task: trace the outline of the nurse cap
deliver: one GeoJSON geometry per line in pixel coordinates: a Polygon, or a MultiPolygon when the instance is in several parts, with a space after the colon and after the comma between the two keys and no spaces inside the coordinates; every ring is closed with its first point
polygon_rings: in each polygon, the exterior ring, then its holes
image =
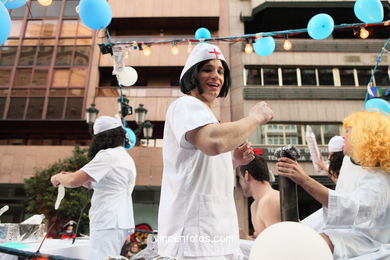
{"type": "Polygon", "coordinates": [[[338,152],[343,151],[344,143],[344,138],[340,136],[335,136],[331,138],[328,144],[328,152],[338,152]]]}
{"type": "Polygon", "coordinates": [[[116,118],[108,116],[99,116],[95,121],[93,128],[94,135],[96,135],[102,132],[116,128],[123,125],[122,124],[121,121],[116,118]]]}
{"type": "Polygon", "coordinates": [[[200,43],[195,46],[187,59],[186,63],[181,73],[180,77],[180,81],[186,72],[193,66],[198,63],[202,61],[214,59],[217,59],[222,60],[226,62],[226,61],[222,53],[219,48],[215,45],[214,45],[207,43],[200,43]]]}

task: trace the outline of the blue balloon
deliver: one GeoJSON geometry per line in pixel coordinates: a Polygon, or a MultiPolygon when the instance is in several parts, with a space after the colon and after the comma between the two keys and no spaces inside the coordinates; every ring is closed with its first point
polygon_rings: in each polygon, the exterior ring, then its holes
{"type": "Polygon", "coordinates": [[[205,28],[202,27],[202,28],[197,29],[195,33],[195,39],[199,40],[200,39],[209,39],[211,38],[211,34],[209,30],[205,28]]]}
{"type": "Polygon", "coordinates": [[[26,0],[0,0],[0,2],[4,2],[2,3],[4,4],[6,8],[11,9],[13,9],[21,7],[26,4],[26,0]]]}
{"type": "Polygon", "coordinates": [[[109,25],[112,19],[112,11],[110,5],[104,0],[81,0],[79,4],[79,14],[80,18],[84,25],[85,25],[91,29],[98,30],[105,28],[109,25]]]}
{"type": "Polygon", "coordinates": [[[390,115],[390,105],[386,100],[379,98],[374,98],[367,100],[365,103],[365,110],[373,112],[376,111],[387,113],[387,115],[390,115]]]}
{"type": "Polygon", "coordinates": [[[382,3],[378,0],[357,0],[355,3],[354,8],[354,12],[357,18],[361,21],[365,23],[378,23],[383,21],[384,17],[384,12],[382,3]]]}
{"type": "Polygon", "coordinates": [[[2,2],[0,2],[0,45],[2,45],[7,39],[10,33],[11,29],[11,19],[8,11],[2,2]]]}
{"type": "Polygon", "coordinates": [[[129,150],[135,146],[136,142],[136,136],[134,132],[129,128],[125,128],[126,133],[126,137],[129,139],[129,145],[124,148],[127,150],[129,150]]]}
{"type": "Polygon", "coordinates": [[[273,37],[264,37],[262,38],[256,39],[254,43],[253,44],[253,48],[256,53],[261,56],[267,56],[273,53],[275,49],[275,39],[274,41],[273,37]]]}
{"type": "Polygon", "coordinates": [[[321,40],[327,38],[332,32],[334,28],[334,22],[332,17],[327,14],[323,13],[315,15],[311,18],[307,26],[307,31],[310,37],[316,40],[321,40]]]}

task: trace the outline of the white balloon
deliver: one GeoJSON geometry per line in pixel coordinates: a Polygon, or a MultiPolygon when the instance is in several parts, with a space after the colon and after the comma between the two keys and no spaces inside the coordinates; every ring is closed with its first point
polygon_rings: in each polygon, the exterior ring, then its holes
{"type": "Polygon", "coordinates": [[[309,227],[297,222],[279,222],[281,223],[274,224],[262,231],[256,239],[250,253],[250,260],[299,260],[307,259],[324,260],[333,260],[332,254],[325,240],[315,231],[309,227]]]}
{"type": "Polygon", "coordinates": [[[123,67],[123,69],[122,70],[117,72],[117,78],[119,85],[126,86],[131,86],[135,84],[138,78],[138,75],[135,69],[131,67],[123,67]]]}

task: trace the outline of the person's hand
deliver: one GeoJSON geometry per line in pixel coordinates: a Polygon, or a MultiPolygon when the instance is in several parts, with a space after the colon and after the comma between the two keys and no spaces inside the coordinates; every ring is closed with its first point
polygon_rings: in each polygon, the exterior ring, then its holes
{"type": "Polygon", "coordinates": [[[303,184],[306,181],[310,178],[304,171],[302,167],[295,161],[285,157],[283,157],[279,159],[277,164],[276,165],[278,173],[281,176],[287,177],[289,178],[299,185],[303,184]]]}
{"type": "Polygon", "coordinates": [[[56,187],[60,184],[59,178],[61,174],[65,174],[67,172],[63,172],[63,171],[61,172],[56,174],[52,176],[50,180],[53,186],[56,187]]]}
{"type": "Polygon", "coordinates": [[[262,101],[257,103],[250,109],[249,113],[249,117],[250,116],[254,118],[262,125],[267,123],[273,119],[273,112],[271,108],[266,102],[262,101]]]}
{"type": "Polygon", "coordinates": [[[251,143],[249,142],[245,142],[245,143],[233,150],[233,162],[234,168],[235,168],[241,165],[245,165],[248,164],[255,158],[253,148],[252,150],[251,143]]]}

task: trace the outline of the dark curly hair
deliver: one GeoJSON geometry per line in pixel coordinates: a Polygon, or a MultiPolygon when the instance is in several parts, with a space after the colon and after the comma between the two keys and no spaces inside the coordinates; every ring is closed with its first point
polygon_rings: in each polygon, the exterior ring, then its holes
{"type": "Polygon", "coordinates": [[[330,163],[329,167],[328,172],[329,175],[338,178],[339,174],[342,164],[344,156],[343,150],[339,152],[335,152],[332,154],[331,154],[329,159],[330,163]]]}
{"type": "MultiPolygon", "coordinates": [[[[181,91],[183,93],[189,95],[191,90],[192,90],[196,87],[201,95],[203,92],[200,85],[198,78],[199,72],[202,67],[208,62],[211,60],[205,60],[194,65],[185,73],[180,81],[181,91]]],[[[225,61],[221,60],[222,65],[224,69],[224,83],[218,96],[219,97],[226,97],[228,93],[229,89],[231,85],[231,79],[229,67],[225,61]]]]}
{"type": "Polygon", "coordinates": [[[89,149],[88,154],[89,159],[93,159],[97,153],[101,150],[110,148],[114,148],[119,146],[123,146],[126,138],[125,131],[120,125],[119,127],[102,132],[93,136],[92,142],[89,149]]]}

